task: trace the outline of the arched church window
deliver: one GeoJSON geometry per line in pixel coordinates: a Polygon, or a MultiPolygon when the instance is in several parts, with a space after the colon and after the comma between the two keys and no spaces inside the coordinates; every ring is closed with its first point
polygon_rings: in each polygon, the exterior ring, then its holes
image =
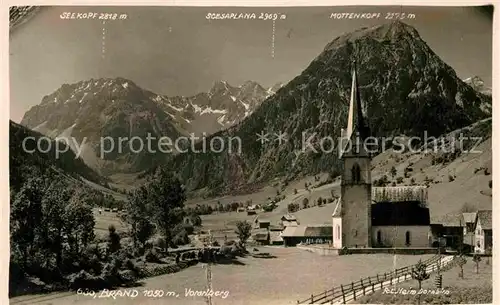
{"type": "Polygon", "coordinates": [[[351,171],[352,179],[353,183],[359,183],[360,181],[360,174],[361,176],[360,170],[360,166],[356,163],[355,163],[352,168],[351,171]]]}
{"type": "Polygon", "coordinates": [[[336,238],[339,239],[340,239],[340,226],[338,225],[336,225],[336,238]]]}
{"type": "Polygon", "coordinates": [[[406,242],[404,243],[408,246],[411,245],[411,235],[410,231],[406,231],[405,238],[406,242]]]}
{"type": "Polygon", "coordinates": [[[376,237],[377,241],[377,244],[380,245],[381,245],[381,231],[379,231],[381,230],[377,231],[377,239],[376,237]]]}

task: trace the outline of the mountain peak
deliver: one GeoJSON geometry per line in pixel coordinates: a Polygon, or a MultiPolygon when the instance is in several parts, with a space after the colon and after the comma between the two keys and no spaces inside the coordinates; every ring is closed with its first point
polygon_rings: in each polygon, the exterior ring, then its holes
{"type": "Polygon", "coordinates": [[[352,32],[346,33],[336,38],[325,47],[325,51],[338,48],[344,45],[362,40],[367,38],[379,41],[390,41],[394,42],[398,40],[402,37],[409,37],[413,39],[421,40],[421,39],[416,29],[406,23],[399,21],[394,21],[371,27],[364,27],[352,32]]]}
{"type": "Polygon", "coordinates": [[[231,87],[226,81],[222,80],[217,80],[219,81],[215,81],[210,91],[212,93],[229,90],[230,86],[231,87]]]}

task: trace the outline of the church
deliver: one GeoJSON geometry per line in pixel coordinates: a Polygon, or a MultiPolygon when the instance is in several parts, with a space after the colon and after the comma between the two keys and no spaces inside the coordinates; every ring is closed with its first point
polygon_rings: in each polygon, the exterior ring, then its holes
{"type": "Polygon", "coordinates": [[[427,188],[423,186],[381,187],[372,187],[371,176],[371,155],[364,142],[371,135],[368,123],[364,116],[358,83],[355,64],[352,75],[351,95],[348,116],[347,128],[342,130],[341,138],[345,140],[341,147],[340,157],[343,165],[341,177],[341,196],[336,205],[332,216],[333,226],[333,237],[332,244],[334,248],[398,248],[402,247],[425,248],[431,247],[432,239],[429,210],[427,206],[427,188]]]}

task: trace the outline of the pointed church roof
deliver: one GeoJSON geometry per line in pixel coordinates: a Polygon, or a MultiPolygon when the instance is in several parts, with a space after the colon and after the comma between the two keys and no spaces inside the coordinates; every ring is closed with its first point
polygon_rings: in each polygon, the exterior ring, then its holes
{"type": "Polygon", "coordinates": [[[364,145],[360,145],[357,149],[353,148],[354,143],[361,143],[370,136],[370,131],[365,121],[363,114],[363,108],[360,96],[360,92],[357,78],[356,63],[354,62],[352,73],[352,78],[351,95],[348,116],[347,128],[342,130],[341,139],[343,145],[340,153],[342,157],[344,157],[352,154],[355,149],[356,155],[360,153],[367,156],[367,152],[363,152],[364,145]],[[348,143],[352,143],[352,146],[348,143]]]}
{"type": "Polygon", "coordinates": [[[365,120],[363,116],[363,109],[361,100],[359,87],[357,78],[356,63],[354,61],[352,73],[352,78],[351,95],[349,108],[348,121],[346,135],[349,140],[354,135],[358,132],[361,139],[366,139],[369,135],[369,130],[366,124],[365,120]]]}

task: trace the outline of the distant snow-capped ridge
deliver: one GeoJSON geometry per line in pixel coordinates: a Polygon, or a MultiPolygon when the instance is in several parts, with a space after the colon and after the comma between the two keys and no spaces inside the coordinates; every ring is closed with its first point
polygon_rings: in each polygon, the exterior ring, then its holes
{"type": "Polygon", "coordinates": [[[473,76],[463,80],[464,82],[470,86],[475,90],[483,94],[490,95],[492,94],[492,89],[489,87],[485,86],[484,81],[478,76],[473,76]]]}
{"type": "MultiPolygon", "coordinates": [[[[23,118],[26,126],[34,127],[51,120],[45,116],[57,117],[56,113],[65,118],[79,114],[78,121],[96,120],[96,118],[84,117],[83,113],[103,114],[102,109],[112,107],[116,110],[122,110],[129,107],[133,108],[134,103],[150,101],[158,107],[171,119],[174,126],[182,133],[197,133],[204,132],[209,135],[239,122],[248,116],[267,98],[273,95],[282,85],[276,85],[270,88],[266,89],[254,81],[247,81],[238,86],[232,86],[226,81],[221,80],[214,83],[210,90],[191,96],[170,96],[159,94],[143,89],[129,79],[120,78],[105,78],[85,80],[72,84],[64,84],[52,94],[43,97],[41,103],[28,111],[23,118]],[[56,112],[47,109],[54,108],[58,108],[56,112]]],[[[59,131],[67,128],[71,125],[57,123],[59,131]]],[[[112,116],[113,110],[106,111],[112,116]]]]}
{"type": "Polygon", "coordinates": [[[209,135],[238,123],[251,114],[267,98],[274,94],[271,90],[265,88],[255,81],[247,81],[239,86],[233,86],[225,81],[216,81],[209,91],[190,96],[170,96],[154,93],[142,88],[132,81],[124,78],[102,78],[86,80],[71,84],[64,84],[54,92],[43,97],[41,103],[27,110],[20,124],[54,138],[59,136],[76,137],[80,142],[85,137],[85,153],[81,156],[87,164],[96,169],[108,168],[109,170],[144,169],[150,157],[131,154],[128,159],[110,155],[110,160],[100,160],[96,155],[100,139],[111,135],[115,137],[128,137],[137,136],[146,138],[148,134],[158,137],[167,136],[172,138],[193,133],[209,135]]]}

